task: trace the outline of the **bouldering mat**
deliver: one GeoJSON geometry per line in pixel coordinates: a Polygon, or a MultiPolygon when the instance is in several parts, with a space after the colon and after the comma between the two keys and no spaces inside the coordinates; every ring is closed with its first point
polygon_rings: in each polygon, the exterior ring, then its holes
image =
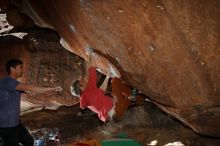
{"type": "Polygon", "coordinates": [[[126,138],[114,138],[110,139],[104,140],[102,142],[102,146],[141,146],[141,145],[132,139],[126,138]]]}

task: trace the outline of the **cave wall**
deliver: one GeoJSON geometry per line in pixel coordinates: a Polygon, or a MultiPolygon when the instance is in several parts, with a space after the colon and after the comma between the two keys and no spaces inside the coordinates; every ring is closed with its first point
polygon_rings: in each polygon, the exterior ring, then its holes
{"type": "MultiPolygon", "coordinates": [[[[88,58],[85,52],[85,48],[92,47],[97,52],[116,66],[122,75],[122,79],[128,84],[137,88],[142,92],[150,97],[152,101],[165,111],[179,119],[186,125],[190,127],[196,132],[202,134],[220,137],[220,99],[220,70],[219,29],[220,23],[219,19],[220,1],[216,0],[209,1],[203,0],[187,0],[183,1],[179,0],[117,0],[103,1],[77,0],[71,1],[47,0],[29,1],[31,0],[15,1],[12,2],[32,19],[33,19],[36,25],[53,29],[57,31],[62,37],[61,41],[64,47],[69,50],[87,60],[88,58]]],[[[103,70],[107,70],[108,66],[102,66],[103,70]]]]}
{"type": "Polygon", "coordinates": [[[28,34],[22,40],[13,36],[4,36],[0,38],[1,42],[0,43],[0,77],[6,76],[5,68],[5,64],[9,59],[14,58],[18,58],[22,60],[24,64],[24,73],[23,77],[19,79],[22,82],[28,84],[32,84],[45,87],[50,87],[59,86],[63,87],[63,91],[58,93],[38,94],[24,94],[22,99],[21,110],[22,113],[26,113],[31,111],[34,109],[38,110],[43,108],[52,109],[56,109],[60,106],[64,105],[68,106],[73,105],[78,103],[78,99],[72,96],[70,91],[70,87],[74,81],[80,77],[82,73],[82,67],[83,59],[79,57],[64,49],[59,43],[60,36],[56,33],[50,30],[35,29],[28,32],[28,34]]]}
{"type": "MultiPolygon", "coordinates": [[[[8,74],[7,73],[5,67],[7,61],[12,58],[23,58],[21,59],[25,61],[23,62],[29,62],[29,55],[26,50],[26,48],[22,40],[13,36],[8,36],[6,37],[0,37],[0,56],[1,60],[0,63],[0,78],[8,74]]],[[[26,70],[26,66],[24,66],[24,70],[26,70]]]]}

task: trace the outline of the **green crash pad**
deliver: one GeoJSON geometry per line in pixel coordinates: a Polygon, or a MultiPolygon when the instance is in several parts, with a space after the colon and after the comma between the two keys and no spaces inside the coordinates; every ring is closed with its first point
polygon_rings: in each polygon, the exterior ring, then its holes
{"type": "Polygon", "coordinates": [[[103,140],[102,142],[102,146],[142,146],[140,144],[136,142],[132,139],[126,138],[112,138],[114,139],[103,140]]]}

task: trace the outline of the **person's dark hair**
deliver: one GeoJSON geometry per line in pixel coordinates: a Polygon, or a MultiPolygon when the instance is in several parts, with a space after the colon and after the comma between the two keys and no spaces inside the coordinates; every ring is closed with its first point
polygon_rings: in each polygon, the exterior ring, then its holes
{"type": "Polygon", "coordinates": [[[80,82],[81,81],[78,80],[74,81],[71,87],[71,93],[73,96],[80,97],[80,82]]]}
{"type": "Polygon", "coordinates": [[[8,61],[7,60],[6,66],[6,70],[9,75],[10,73],[10,69],[11,67],[16,68],[17,65],[22,65],[23,63],[21,60],[17,59],[12,59],[8,61]]]}

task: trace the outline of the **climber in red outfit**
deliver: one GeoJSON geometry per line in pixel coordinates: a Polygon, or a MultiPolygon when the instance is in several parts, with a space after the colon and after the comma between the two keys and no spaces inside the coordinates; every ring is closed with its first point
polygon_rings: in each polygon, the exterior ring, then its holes
{"type": "Polygon", "coordinates": [[[82,109],[87,108],[98,114],[99,119],[105,123],[108,118],[112,119],[112,117],[114,113],[114,103],[112,98],[108,96],[105,95],[105,93],[107,89],[108,83],[110,76],[110,74],[108,74],[99,89],[98,87],[97,89],[96,82],[97,77],[96,72],[96,63],[94,58],[96,54],[90,49],[89,48],[88,55],[89,53],[89,57],[88,68],[87,66],[88,71],[87,76],[82,78],[81,80],[78,80],[73,83],[73,86],[72,93],[76,96],[80,97],[80,106],[82,109]]]}

